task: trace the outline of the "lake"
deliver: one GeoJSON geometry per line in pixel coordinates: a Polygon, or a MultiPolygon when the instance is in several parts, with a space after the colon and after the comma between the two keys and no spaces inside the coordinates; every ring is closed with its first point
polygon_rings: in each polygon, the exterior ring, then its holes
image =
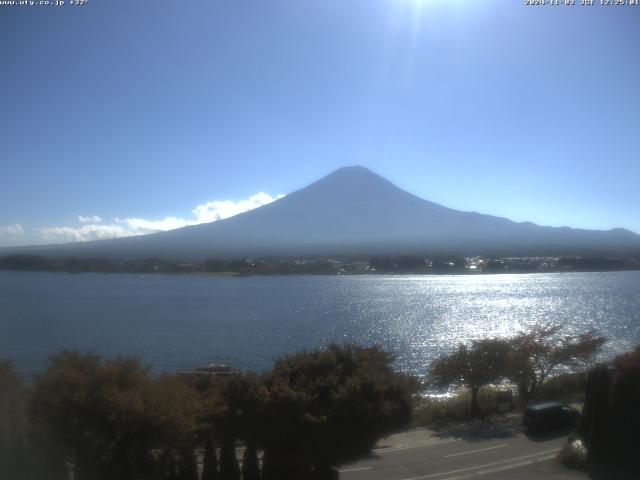
{"type": "Polygon", "coordinates": [[[323,346],[330,342],[352,342],[382,345],[396,355],[397,368],[423,376],[429,360],[465,341],[490,336],[506,336],[541,322],[562,323],[567,334],[596,329],[610,339],[603,355],[608,356],[631,348],[640,342],[640,272],[431,276],[271,276],[237,277],[106,274],[72,274],[0,271],[0,357],[13,358],[19,370],[28,374],[42,369],[48,355],[65,348],[94,351],[109,356],[136,354],[157,371],[173,371],[213,362],[225,362],[242,369],[265,370],[282,354],[323,346]]]}

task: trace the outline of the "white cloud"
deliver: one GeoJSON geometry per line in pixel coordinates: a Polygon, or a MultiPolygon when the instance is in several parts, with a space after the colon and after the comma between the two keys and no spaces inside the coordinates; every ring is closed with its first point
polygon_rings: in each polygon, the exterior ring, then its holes
{"type": "Polygon", "coordinates": [[[166,231],[190,225],[194,224],[193,223],[184,219],[175,217],[166,217],[165,219],[156,221],[139,218],[134,218],[116,219],[117,223],[125,225],[129,230],[137,232],[139,234],[153,233],[161,231],[166,231]]]}
{"type": "Polygon", "coordinates": [[[22,236],[24,233],[23,227],[19,224],[12,224],[8,225],[0,225],[0,237],[15,238],[22,236]]]}
{"type": "Polygon", "coordinates": [[[135,235],[137,234],[117,224],[86,224],[76,227],[70,227],[66,226],[62,227],[36,228],[34,229],[39,236],[44,239],[51,242],[66,241],[83,241],[104,239],[135,235]]]}
{"type": "Polygon", "coordinates": [[[248,198],[236,202],[229,200],[213,200],[197,206],[192,210],[193,218],[166,217],[160,220],[151,220],[140,218],[115,218],[112,223],[103,223],[103,219],[98,216],[85,217],[78,214],[78,220],[83,225],[42,228],[34,229],[41,238],[53,242],[98,240],[103,239],[142,235],[170,230],[196,224],[207,223],[227,218],[262,206],[284,197],[284,195],[270,196],[262,191],[248,198]]]}
{"type": "Polygon", "coordinates": [[[196,223],[206,223],[227,218],[259,207],[270,203],[285,196],[281,194],[273,197],[263,192],[260,192],[247,199],[235,202],[229,200],[223,201],[211,201],[196,207],[192,212],[196,218],[196,223]]]}
{"type": "Polygon", "coordinates": [[[78,215],[78,218],[79,222],[84,223],[100,223],[102,222],[102,218],[98,216],[95,215],[91,216],[86,216],[78,215]]]}

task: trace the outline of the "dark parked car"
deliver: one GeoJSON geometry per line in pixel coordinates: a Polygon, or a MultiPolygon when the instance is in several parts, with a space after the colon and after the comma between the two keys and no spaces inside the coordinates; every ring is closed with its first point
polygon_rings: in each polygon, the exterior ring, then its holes
{"type": "Polygon", "coordinates": [[[575,427],[579,420],[580,414],[575,408],[555,402],[545,402],[527,407],[524,415],[523,424],[528,430],[538,432],[575,427]]]}

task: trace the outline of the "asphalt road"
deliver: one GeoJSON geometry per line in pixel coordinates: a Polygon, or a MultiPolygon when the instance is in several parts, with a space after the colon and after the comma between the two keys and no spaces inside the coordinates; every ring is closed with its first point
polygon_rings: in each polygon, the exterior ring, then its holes
{"type": "Polygon", "coordinates": [[[482,425],[476,428],[457,430],[450,432],[436,432],[424,429],[395,435],[380,442],[371,458],[339,468],[341,480],[447,480],[473,478],[526,480],[532,479],[585,480],[586,475],[564,467],[557,458],[558,451],[567,443],[567,434],[558,434],[541,438],[530,438],[518,429],[500,428],[486,428],[482,425]]]}

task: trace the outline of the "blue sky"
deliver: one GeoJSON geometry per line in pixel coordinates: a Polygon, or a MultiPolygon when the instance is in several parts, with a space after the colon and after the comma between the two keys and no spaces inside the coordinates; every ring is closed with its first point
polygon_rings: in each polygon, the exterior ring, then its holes
{"type": "Polygon", "coordinates": [[[341,166],[359,164],[368,167],[415,194],[444,205],[548,225],[599,228],[625,227],[640,233],[640,112],[640,7],[572,6],[525,7],[523,1],[425,0],[224,1],[90,0],[86,6],[0,6],[0,246],[95,238],[151,231],[223,217],[264,203],[303,186],[341,166]]]}

